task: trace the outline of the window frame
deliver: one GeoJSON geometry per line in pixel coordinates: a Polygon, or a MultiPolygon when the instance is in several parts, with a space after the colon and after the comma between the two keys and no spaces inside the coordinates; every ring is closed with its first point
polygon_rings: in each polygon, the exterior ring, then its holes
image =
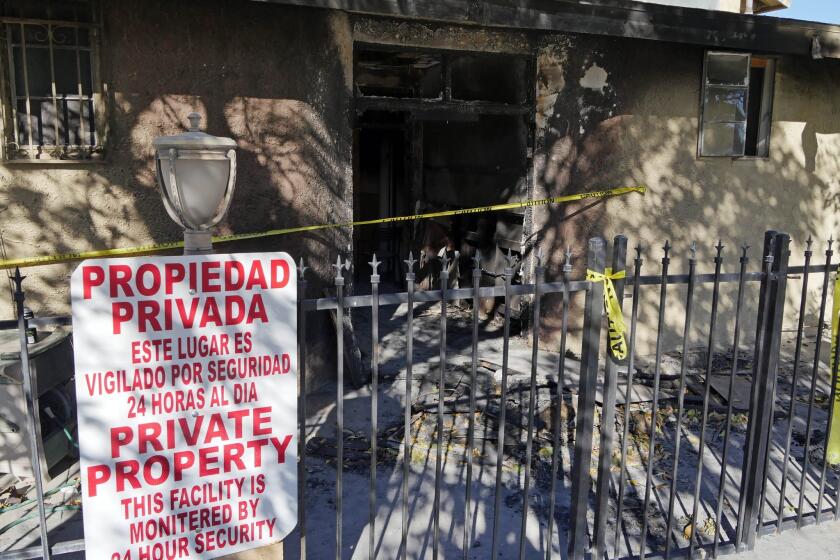
{"type": "Polygon", "coordinates": [[[768,159],[770,154],[769,147],[772,125],[772,117],[775,95],[776,57],[737,51],[704,50],[700,90],[698,136],[696,155],[698,159],[713,158],[729,158],[735,160],[768,159]],[[706,121],[706,101],[709,87],[742,90],[746,92],[744,107],[744,121],[706,121]],[[744,122],[744,145],[742,154],[716,154],[704,153],[705,125],[725,122],[737,123],[744,122]],[[747,56],[747,70],[745,84],[741,86],[726,84],[710,84],[708,80],[708,67],[710,55],[747,56]],[[750,108],[751,72],[754,57],[766,60],[765,72],[760,102],[758,127],[756,145],[756,155],[746,155],[748,131],[749,112],[750,108]]]}
{"type": "MultiPolygon", "coordinates": [[[[100,57],[102,26],[92,1],[90,8],[90,21],[30,18],[20,17],[0,17],[2,40],[0,47],[0,116],[0,158],[5,163],[90,163],[103,160],[107,136],[105,88],[100,74],[100,57]],[[76,54],[77,66],[75,70],[79,92],[72,94],[71,99],[79,101],[80,107],[79,139],[90,132],[85,130],[87,122],[92,119],[94,126],[94,142],[77,144],[41,144],[32,126],[20,138],[18,127],[18,103],[25,100],[30,123],[34,114],[29,106],[35,96],[39,100],[45,96],[28,95],[28,77],[25,96],[19,96],[16,90],[12,32],[13,26],[18,26],[21,34],[21,57],[24,62],[26,52],[24,30],[27,25],[42,26],[51,34],[53,28],[85,29],[88,33],[89,46],[82,46],[75,42],[72,49],[76,54]],[[89,94],[83,92],[79,76],[82,64],[78,57],[85,52],[89,53],[91,88],[89,94]],[[84,103],[92,103],[92,113],[86,119],[81,117],[84,103]]],[[[63,94],[57,92],[54,53],[51,39],[49,37],[51,94],[44,99],[52,101],[56,114],[63,94]]],[[[61,123],[59,118],[55,123],[56,131],[61,123]]],[[[26,65],[22,71],[26,77],[26,65]]]]}

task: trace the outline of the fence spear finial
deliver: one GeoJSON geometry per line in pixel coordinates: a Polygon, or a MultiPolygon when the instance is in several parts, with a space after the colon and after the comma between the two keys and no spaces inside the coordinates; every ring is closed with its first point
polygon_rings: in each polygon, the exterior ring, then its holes
{"type": "Polygon", "coordinates": [[[477,249],[472,259],[474,262],[474,267],[475,271],[480,269],[480,265],[481,257],[480,250],[477,249]]]}
{"type": "Polygon", "coordinates": [[[16,285],[16,288],[19,293],[22,289],[22,281],[27,277],[20,274],[20,267],[16,267],[15,272],[13,279],[16,285]]]}
{"type": "Polygon", "coordinates": [[[508,254],[504,256],[504,258],[507,264],[507,269],[512,269],[515,261],[515,257],[513,256],[512,251],[509,247],[506,253],[508,254]]]}
{"type": "Polygon", "coordinates": [[[813,241],[812,235],[810,233],[806,242],[806,252],[810,252],[812,247],[813,241]]]}
{"type": "Polygon", "coordinates": [[[408,259],[404,260],[408,268],[408,272],[409,274],[413,273],[413,268],[417,261],[413,256],[413,251],[410,251],[408,259]]]}
{"type": "Polygon", "coordinates": [[[832,251],[833,243],[834,243],[833,236],[833,235],[829,237],[828,242],[828,246],[827,251],[832,251]]]}
{"type": "Polygon", "coordinates": [[[725,247],[722,243],[722,239],[719,239],[715,248],[717,252],[717,257],[720,258],[723,250],[725,247]]]}
{"type": "Polygon", "coordinates": [[[372,276],[378,276],[378,268],[381,264],[381,262],[377,260],[376,254],[374,251],[372,259],[373,260],[368,263],[372,268],[372,276]]]}
{"type": "Polygon", "coordinates": [[[572,271],[572,251],[570,246],[567,246],[565,253],[565,261],[563,267],[563,271],[566,276],[572,271]]]}
{"type": "Polygon", "coordinates": [[[669,253],[672,247],[671,243],[670,245],[670,240],[666,240],[663,247],[664,253],[664,257],[665,259],[669,258],[669,253]]]}
{"type": "Polygon", "coordinates": [[[748,250],[750,249],[750,245],[746,241],[742,244],[741,248],[742,252],[742,259],[746,259],[747,257],[748,250]]]}
{"type": "Polygon", "coordinates": [[[690,259],[692,260],[696,260],[697,247],[696,246],[696,241],[692,241],[691,245],[690,246],[690,259]]]}
{"type": "Polygon", "coordinates": [[[336,280],[343,279],[342,273],[342,269],[347,269],[348,271],[350,267],[349,262],[343,263],[340,254],[337,257],[336,264],[331,265],[336,269],[336,280]]]}
{"type": "Polygon", "coordinates": [[[305,279],[305,271],[309,269],[310,268],[305,266],[303,257],[300,257],[298,266],[298,270],[299,280],[302,280],[301,281],[305,279]]]}

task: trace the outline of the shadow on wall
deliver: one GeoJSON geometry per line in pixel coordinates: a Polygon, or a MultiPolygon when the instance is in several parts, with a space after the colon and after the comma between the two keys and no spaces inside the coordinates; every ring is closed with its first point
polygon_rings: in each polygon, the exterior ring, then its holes
{"type": "MultiPolygon", "coordinates": [[[[703,50],[697,47],[604,38],[575,37],[554,42],[541,48],[538,69],[536,196],[548,196],[642,183],[650,189],[644,197],[633,195],[600,203],[585,202],[534,209],[539,242],[548,256],[550,270],[560,271],[565,247],[572,247],[576,278],[584,276],[586,239],[599,234],[610,240],[619,232],[628,236],[630,248],[641,243],[645,262],[642,274],[659,274],[665,239],[673,244],[671,273],[687,273],[690,243],[697,241],[699,273],[714,271],[714,246],[719,238],[725,246],[723,272],[737,272],[741,245],[751,245],[749,270],[760,270],[764,230],[773,229],[789,232],[793,240],[791,265],[802,264],[805,239],[814,235],[814,264],[822,264],[825,241],[840,224],[840,189],[836,178],[840,148],[840,110],[819,92],[838,85],[838,64],[833,61],[780,60],[777,72],[770,159],[697,158],[696,153],[703,50]]],[[[652,352],[655,341],[659,290],[645,289],[641,298],[639,353],[652,352]]],[[[682,338],[685,289],[672,289],[668,296],[665,334],[666,346],[674,347],[682,338]]],[[[694,328],[690,335],[691,347],[704,344],[711,304],[711,287],[702,286],[696,295],[694,328]]],[[[556,345],[561,306],[555,297],[545,318],[549,345],[556,345]]],[[[722,297],[720,324],[732,331],[735,298],[734,294],[722,297]]],[[[796,310],[800,291],[791,288],[787,294],[790,310],[796,310]]],[[[814,322],[818,297],[811,297],[809,321],[814,322]]],[[[747,311],[745,328],[751,329],[755,314],[747,311]]],[[[628,251],[628,266],[632,267],[633,251],[628,251]]],[[[747,302],[758,295],[747,293],[747,302]]]]}

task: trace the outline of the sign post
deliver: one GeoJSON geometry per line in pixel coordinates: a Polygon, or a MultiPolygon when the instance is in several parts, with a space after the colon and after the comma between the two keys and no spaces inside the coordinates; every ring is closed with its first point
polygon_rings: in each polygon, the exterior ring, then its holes
{"type": "Polygon", "coordinates": [[[83,262],[73,274],[71,285],[86,555],[90,560],[163,560],[218,557],[280,542],[293,528],[297,519],[296,281],[294,261],[285,253],[239,254],[92,260],[83,262]]]}

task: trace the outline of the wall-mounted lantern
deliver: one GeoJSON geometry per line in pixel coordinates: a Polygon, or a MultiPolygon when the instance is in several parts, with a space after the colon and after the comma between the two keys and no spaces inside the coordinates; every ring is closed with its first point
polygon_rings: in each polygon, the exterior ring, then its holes
{"type": "Polygon", "coordinates": [[[203,254],[212,252],[211,229],[223,219],[228,210],[235,187],[236,165],[235,141],[230,138],[212,136],[199,130],[200,114],[193,112],[188,117],[190,124],[190,131],[178,135],[154,138],[157,178],[165,208],[173,220],[184,228],[184,254],[203,254]]]}

